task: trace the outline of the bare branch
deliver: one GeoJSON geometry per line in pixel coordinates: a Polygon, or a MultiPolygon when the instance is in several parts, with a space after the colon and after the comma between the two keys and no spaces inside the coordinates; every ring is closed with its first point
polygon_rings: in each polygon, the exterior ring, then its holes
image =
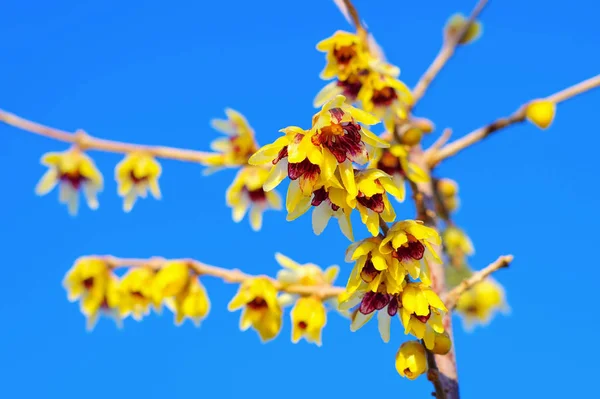
{"type": "Polygon", "coordinates": [[[441,296],[449,311],[454,309],[461,295],[470,288],[476,284],[482,281],[494,272],[501,268],[508,267],[513,260],[513,255],[505,255],[500,257],[495,261],[483,269],[475,273],[470,277],[464,280],[458,285],[450,291],[444,295],[441,296]]]}
{"type": "MultiPolygon", "coordinates": [[[[525,120],[526,108],[527,104],[525,104],[512,114],[506,117],[500,118],[488,125],[480,128],[446,145],[440,149],[428,151],[426,155],[429,166],[434,167],[440,162],[445,159],[455,155],[459,152],[484,139],[495,132],[511,125],[525,120]]],[[[553,102],[559,103],[600,86],[600,75],[595,76],[551,95],[545,98],[553,102]]]]}
{"type": "Polygon", "coordinates": [[[438,150],[446,144],[450,138],[452,134],[452,129],[448,128],[445,128],[441,136],[426,150],[426,153],[430,151],[436,151],[438,150]]]}

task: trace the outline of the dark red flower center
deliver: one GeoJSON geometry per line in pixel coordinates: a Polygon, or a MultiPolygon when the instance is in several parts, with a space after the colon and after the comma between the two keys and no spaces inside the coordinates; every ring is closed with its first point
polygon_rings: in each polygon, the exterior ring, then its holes
{"type": "Polygon", "coordinates": [[[298,327],[302,330],[305,330],[308,326],[307,322],[301,321],[297,323],[298,327]]]}
{"type": "Polygon", "coordinates": [[[395,90],[391,87],[385,87],[380,90],[374,90],[372,96],[371,100],[375,106],[384,106],[382,107],[390,106],[395,99],[397,99],[397,94],[395,90]]]}
{"type": "Polygon", "coordinates": [[[372,210],[377,213],[381,213],[385,210],[385,205],[383,199],[383,194],[376,194],[371,197],[366,197],[363,193],[359,191],[357,198],[358,203],[359,203],[367,208],[372,210]]]}
{"type": "Polygon", "coordinates": [[[258,187],[260,188],[254,190],[250,190],[246,187],[245,186],[242,190],[248,194],[248,196],[252,202],[258,203],[266,201],[266,194],[262,187],[258,187]]]}
{"type": "Polygon", "coordinates": [[[390,175],[399,174],[405,177],[405,173],[403,169],[399,159],[388,150],[384,150],[380,159],[377,164],[377,168],[385,172],[390,175]]]}
{"type": "Polygon", "coordinates": [[[347,80],[343,81],[337,81],[336,85],[342,88],[342,94],[350,99],[356,99],[361,88],[362,88],[362,84],[358,78],[354,76],[350,76],[347,80]]]}
{"type": "Polygon", "coordinates": [[[392,317],[396,315],[400,306],[397,296],[393,296],[391,299],[387,309],[388,315],[392,317]]]}
{"type": "Polygon", "coordinates": [[[329,199],[329,195],[327,191],[326,191],[324,187],[321,188],[313,192],[313,197],[311,201],[311,205],[314,206],[318,206],[324,201],[330,202],[329,203],[333,211],[337,211],[340,207],[332,203],[329,199]]]}
{"type": "Polygon", "coordinates": [[[137,299],[145,299],[145,296],[141,293],[143,292],[137,291],[131,291],[130,294],[133,297],[137,299]]]}
{"type": "Polygon", "coordinates": [[[386,294],[377,292],[367,292],[362,299],[359,308],[359,312],[366,315],[371,313],[376,310],[380,310],[390,303],[392,297],[390,294],[386,294]]]}
{"type": "Polygon", "coordinates": [[[81,184],[85,183],[88,179],[80,174],[78,170],[75,171],[66,173],[64,173],[60,174],[59,178],[61,182],[66,182],[70,184],[76,190],[80,188],[81,184]]]}
{"type": "Polygon", "coordinates": [[[413,314],[413,318],[414,317],[418,320],[423,323],[426,323],[429,319],[431,316],[431,310],[427,315],[423,316],[419,316],[415,314],[413,314]]]}
{"type": "MultiPolygon", "coordinates": [[[[319,166],[311,163],[307,157],[306,159],[299,163],[288,163],[288,176],[291,180],[295,180],[303,176],[307,179],[311,180],[315,180],[321,171],[319,166]]],[[[274,165],[283,159],[288,157],[288,147],[284,146],[280,151],[277,156],[272,162],[274,165]]],[[[303,136],[301,135],[297,135],[296,140],[301,140],[303,136]]]]}
{"type": "Polygon", "coordinates": [[[355,44],[350,44],[352,45],[337,47],[333,49],[333,54],[339,64],[345,65],[349,63],[356,54],[355,44]]]}
{"type": "Polygon", "coordinates": [[[396,249],[391,255],[401,261],[419,260],[423,258],[425,250],[425,246],[412,235],[408,234],[408,243],[396,249]]]}
{"type": "Polygon", "coordinates": [[[365,152],[366,150],[360,134],[361,126],[354,122],[346,122],[340,123],[345,113],[339,108],[330,109],[331,117],[338,122],[336,124],[333,120],[331,125],[322,127],[317,134],[310,139],[314,145],[326,147],[335,157],[338,162],[342,163],[347,159],[354,160],[356,156],[365,152]]]}
{"type": "Polygon", "coordinates": [[[371,259],[371,255],[369,253],[368,259],[365,263],[360,274],[360,276],[364,282],[369,283],[373,281],[378,275],[381,272],[375,268],[373,263],[371,259]]]}
{"type": "Polygon", "coordinates": [[[266,301],[261,297],[256,297],[251,301],[247,303],[247,307],[248,307],[254,310],[260,310],[267,309],[268,305],[266,301]]]}
{"type": "Polygon", "coordinates": [[[134,184],[138,184],[146,182],[148,180],[148,176],[147,175],[145,176],[139,177],[135,175],[133,170],[132,169],[129,173],[129,177],[134,184]]]}
{"type": "Polygon", "coordinates": [[[92,277],[90,277],[83,280],[82,283],[85,289],[88,290],[92,289],[94,285],[94,278],[92,277]]]}

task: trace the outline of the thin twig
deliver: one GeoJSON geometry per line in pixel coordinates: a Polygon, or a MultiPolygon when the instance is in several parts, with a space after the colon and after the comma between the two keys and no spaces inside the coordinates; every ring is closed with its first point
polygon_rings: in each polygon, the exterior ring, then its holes
{"type": "MultiPolygon", "coordinates": [[[[512,114],[506,117],[500,118],[488,125],[480,128],[446,145],[438,150],[430,151],[426,154],[428,163],[430,167],[434,167],[440,162],[445,159],[455,155],[459,152],[484,139],[495,132],[516,123],[524,121],[526,116],[526,109],[527,103],[512,114]]],[[[600,86],[600,74],[562,90],[547,97],[546,99],[555,103],[559,103],[581,94],[599,86],[600,86]]]]}
{"type": "Polygon", "coordinates": [[[193,259],[166,259],[158,257],[154,257],[145,259],[135,258],[120,258],[112,256],[94,255],[79,258],[82,259],[98,259],[104,262],[111,268],[136,267],[149,267],[155,269],[160,269],[167,262],[184,262],[195,272],[200,275],[205,275],[215,277],[229,283],[242,283],[249,279],[257,277],[264,277],[269,279],[278,291],[301,295],[314,295],[324,299],[335,297],[344,291],[344,288],[330,285],[325,283],[318,285],[284,284],[277,280],[267,276],[257,276],[247,274],[237,269],[228,269],[210,265],[201,262],[193,259]]]}
{"type": "Polygon", "coordinates": [[[171,159],[192,162],[203,163],[211,153],[199,151],[169,147],[161,146],[153,146],[129,143],[100,139],[89,135],[81,130],[73,133],[50,127],[28,120],[0,109],[0,121],[25,131],[60,141],[73,144],[84,150],[96,150],[100,151],[125,154],[137,151],[142,151],[158,158],[171,159]]]}
{"type": "Polygon", "coordinates": [[[464,280],[445,295],[442,295],[442,299],[449,311],[454,309],[461,295],[470,288],[476,284],[482,281],[494,272],[501,268],[508,267],[513,260],[513,255],[505,255],[499,257],[496,261],[464,280]]]}
{"type": "Polygon", "coordinates": [[[458,44],[467,32],[469,28],[483,10],[488,1],[486,0],[480,0],[471,13],[467,21],[457,33],[446,37],[442,46],[436,57],[414,87],[413,92],[414,101],[412,107],[423,97],[429,86],[454,53],[458,44]]]}
{"type": "Polygon", "coordinates": [[[445,128],[441,136],[426,150],[426,153],[436,151],[443,147],[448,141],[450,138],[452,134],[452,129],[448,128],[445,128]]]}

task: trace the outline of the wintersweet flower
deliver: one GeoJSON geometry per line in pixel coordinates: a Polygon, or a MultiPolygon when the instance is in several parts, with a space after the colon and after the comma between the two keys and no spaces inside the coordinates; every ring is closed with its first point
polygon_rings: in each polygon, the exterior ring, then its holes
{"type": "Polygon", "coordinates": [[[339,272],[339,266],[335,265],[330,266],[324,270],[320,267],[312,263],[301,264],[280,253],[276,253],[275,256],[276,261],[284,268],[277,273],[277,280],[286,285],[297,284],[307,286],[312,286],[329,285],[333,284],[339,272]]]}
{"type": "Polygon", "coordinates": [[[427,348],[433,349],[435,341],[435,333],[440,334],[444,332],[444,328],[442,320],[443,314],[447,309],[437,294],[429,287],[422,283],[408,283],[404,288],[401,294],[401,299],[400,316],[405,329],[405,334],[411,333],[419,339],[423,339],[427,348]]]}
{"type": "Polygon", "coordinates": [[[155,158],[148,154],[141,152],[135,152],[127,155],[122,161],[118,163],[115,169],[115,179],[118,184],[118,194],[124,198],[123,208],[125,212],[131,211],[138,197],[146,198],[148,189],[155,199],[161,199],[161,193],[158,180],[162,172],[162,168],[155,158]]]}
{"type": "Polygon", "coordinates": [[[373,71],[364,79],[361,89],[357,96],[357,100],[361,102],[363,110],[370,113],[383,120],[387,131],[393,131],[394,126],[398,119],[405,119],[407,116],[407,107],[412,104],[413,100],[411,91],[403,82],[389,75],[373,71]]]}
{"type": "Polygon", "coordinates": [[[326,80],[337,77],[341,80],[345,80],[350,74],[368,66],[369,58],[367,47],[363,40],[356,34],[338,30],[330,37],[319,42],[316,47],[319,51],[326,53],[326,65],[324,69],[320,74],[321,78],[326,80]]]}
{"type": "Polygon", "coordinates": [[[441,239],[437,232],[433,229],[424,225],[420,222],[411,220],[404,220],[396,223],[391,227],[379,246],[382,253],[391,253],[392,257],[398,259],[414,280],[420,278],[423,283],[430,285],[429,274],[429,266],[430,262],[443,263],[433,247],[441,244],[441,239]]]}
{"type": "Polygon", "coordinates": [[[343,80],[335,80],[329,83],[320,90],[313,101],[313,107],[320,107],[338,95],[342,95],[346,98],[346,102],[350,104],[356,101],[363,84],[364,76],[368,75],[369,71],[365,69],[352,74],[343,80]]]}
{"type": "MultiPolygon", "coordinates": [[[[378,169],[386,173],[391,176],[394,185],[401,193],[398,198],[403,201],[405,194],[405,180],[407,179],[415,183],[425,183],[430,180],[428,175],[420,168],[415,164],[408,160],[408,152],[405,146],[398,144],[393,144],[390,148],[384,149],[377,148],[373,150],[373,155],[368,167],[378,169]]],[[[392,139],[387,134],[383,139],[392,139]]]]}
{"type": "Polygon", "coordinates": [[[216,152],[208,156],[204,159],[204,163],[211,167],[204,172],[207,174],[217,171],[224,167],[230,167],[246,165],[249,157],[256,151],[257,147],[255,140],[254,132],[243,115],[233,109],[227,108],[225,112],[227,116],[228,120],[215,119],[211,120],[211,126],[215,129],[227,135],[229,137],[218,138],[211,143],[211,149],[216,152]]]}
{"type": "Polygon", "coordinates": [[[297,343],[301,338],[305,338],[309,342],[315,343],[318,347],[322,345],[322,332],[327,320],[326,310],[321,300],[314,297],[302,297],[297,300],[295,305],[291,311],[292,331],[292,342],[297,343]]]}
{"type": "Polygon", "coordinates": [[[84,302],[88,301],[92,302],[99,301],[104,294],[110,275],[110,269],[104,260],[93,258],[79,258],[67,273],[63,281],[63,286],[67,292],[69,302],[74,302],[80,299],[84,302]]]}
{"type": "Polygon", "coordinates": [[[36,195],[44,195],[52,191],[57,184],[59,185],[59,202],[67,205],[69,213],[76,216],[79,206],[79,191],[82,190],[89,208],[94,210],[98,208],[99,204],[97,199],[97,195],[103,188],[103,177],[96,167],[94,161],[84,153],[76,149],[70,149],[63,152],[50,152],[43,155],[41,159],[41,163],[48,167],[48,171],[42,176],[35,189],[36,195]]]}
{"type": "Polygon", "coordinates": [[[400,202],[404,200],[405,191],[394,184],[391,176],[381,170],[375,169],[368,169],[359,171],[355,170],[355,179],[358,192],[355,198],[350,199],[351,205],[355,205],[360,213],[361,219],[371,234],[376,237],[379,233],[379,220],[380,218],[389,223],[393,222],[397,217],[388,197],[388,193],[394,197],[400,202]]]}
{"type": "Polygon", "coordinates": [[[486,326],[498,311],[505,314],[509,313],[510,309],[506,301],[504,289],[497,281],[491,278],[487,279],[477,284],[460,296],[456,308],[457,312],[463,317],[463,325],[466,331],[472,331],[476,325],[486,326]]]}
{"type": "Polygon", "coordinates": [[[292,183],[288,186],[288,190],[286,202],[286,208],[288,212],[286,219],[290,221],[294,220],[304,214],[313,206],[312,219],[312,224],[313,230],[316,235],[320,235],[328,225],[329,221],[332,217],[336,218],[341,231],[349,240],[353,241],[353,232],[350,217],[353,208],[349,206],[346,200],[347,192],[335,174],[322,186],[316,190],[309,196],[305,196],[299,186],[292,183]]]}
{"type": "MultiPolygon", "coordinates": [[[[350,308],[356,305],[360,305],[350,314],[351,321],[350,330],[354,332],[364,326],[377,312],[378,326],[378,330],[383,341],[387,343],[390,339],[390,330],[391,318],[397,315],[400,308],[400,303],[399,294],[387,294],[383,284],[379,286],[378,292],[369,291],[365,291],[366,284],[363,281],[360,288],[348,298],[347,293],[342,294],[342,298],[340,298],[340,307],[342,310],[350,308]]],[[[402,286],[407,282],[403,281],[402,286]]]]}
{"type": "MultiPolygon", "coordinates": [[[[460,30],[468,23],[468,19],[464,15],[460,13],[456,13],[449,18],[444,28],[445,36],[450,37],[457,35],[460,30]]],[[[461,44],[467,44],[471,43],[476,40],[481,36],[483,30],[482,25],[479,21],[474,21],[468,28],[465,34],[458,43],[461,44]]]]}
{"type": "Polygon", "coordinates": [[[165,263],[156,274],[152,282],[151,293],[152,291],[152,300],[154,305],[157,310],[160,310],[162,301],[168,298],[176,296],[186,289],[189,283],[191,276],[191,272],[187,263],[182,261],[171,261],[165,263]]]}
{"type": "Polygon", "coordinates": [[[452,256],[469,256],[474,254],[474,248],[472,243],[470,239],[463,230],[455,226],[451,226],[446,228],[442,234],[442,240],[445,252],[452,256]]]}
{"type": "Polygon", "coordinates": [[[274,285],[268,278],[262,277],[257,277],[244,281],[241,285],[237,293],[228,304],[228,310],[232,311],[243,308],[240,320],[240,330],[245,331],[252,326],[257,331],[262,341],[265,342],[276,337],[281,329],[282,321],[282,310],[277,298],[277,291],[274,285]]]}
{"type": "Polygon", "coordinates": [[[232,208],[232,217],[235,222],[240,222],[250,209],[249,216],[251,226],[254,231],[259,231],[262,226],[262,214],[266,209],[280,210],[282,206],[280,194],[273,190],[267,192],[262,188],[269,175],[269,171],[263,167],[247,166],[239,171],[234,180],[227,190],[226,195],[226,201],[228,206],[232,208]]]}
{"type": "Polygon", "coordinates": [[[426,352],[421,343],[417,341],[407,341],[401,345],[396,355],[396,359],[395,364],[397,372],[402,376],[412,380],[425,373],[428,369],[426,352]]]}
{"type": "Polygon", "coordinates": [[[452,343],[449,335],[447,331],[444,331],[442,334],[436,333],[434,339],[434,343],[433,347],[431,351],[436,354],[443,355],[449,353],[452,347],[452,343]]]}
{"type": "Polygon", "coordinates": [[[547,129],[552,123],[554,119],[556,110],[556,105],[554,102],[547,100],[539,99],[530,102],[526,108],[526,118],[532,123],[541,129],[547,129]]]}
{"type": "Polygon", "coordinates": [[[126,317],[127,315],[131,314],[135,321],[139,321],[150,312],[150,306],[152,302],[152,287],[155,271],[148,267],[131,268],[121,279],[118,288],[120,298],[119,301],[119,310],[122,317],[126,317]]]}
{"type": "Polygon", "coordinates": [[[167,300],[167,304],[171,310],[175,313],[175,324],[179,326],[188,318],[198,327],[203,319],[207,316],[210,310],[210,301],[204,287],[199,280],[198,277],[191,277],[185,289],[175,296],[167,300]]]}

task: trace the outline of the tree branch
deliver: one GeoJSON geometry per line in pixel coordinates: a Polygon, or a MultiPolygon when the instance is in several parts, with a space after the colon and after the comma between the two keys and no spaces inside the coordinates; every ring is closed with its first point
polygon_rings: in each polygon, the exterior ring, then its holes
{"type": "Polygon", "coordinates": [[[474,22],[487,4],[488,0],[479,0],[462,29],[455,34],[445,38],[442,46],[436,57],[426,71],[421,77],[413,90],[414,101],[411,108],[413,108],[416,104],[424,95],[429,86],[454,53],[458,44],[467,32],[472,23],[474,22]]]}
{"type": "Polygon", "coordinates": [[[494,272],[501,268],[508,267],[513,260],[513,255],[505,255],[500,257],[495,261],[483,269],[475,273],[470,277],[464,280],[441,298],[444,302],[449,311],[452,311],[455,307],[461,295],[470,288],[476,284],[482,281],[494,272]]]}
{"type": "MultiPolygon", "coordinates": [[[[445,159],[455,155],[459,152],[484,139],[495,132],[516,123],[524,121],[526,116],[526,108],[527,104],[525,104],[512,114],[506,117],[500,118],[488,125],[480,128],[444,146],[439,150],[431,148],[426,154],[428,166],[434,167],[440,162],[445,159]]],[[[545,99],[557,103],[562,102],[599,86],[600,86],[600,74],[553,94],[545,99]]]]}
{"type": "Polygon", "coordinates": [[[313,286],[297,284],[291,285],[284,284],[277,280],[267,276],[257,276],[247,274],[237,269],[227,269],[206,264],[193,259],[166,259],[158,257],[154,257],[145,259],[135,258],[120,258],[112,256],[95,255],[85,256],[79,259],[96,259],[105,262],[110,268],[137,267],[149,267],[156,270],[161,268],[167,262],[177,261],[186,263],[195,272],[200,275],[212,276],[220,279],[228,283],[242,283],[249,279],[257,277],[267,277],[278,291],[301,295],[315,295],[324,299],[336,297],[346,289],[342,287],[333,286],[329,284],[313,285],[313,286]]]}
{"type": "Polygon", "coordinates": [[[125,154],[137,151],[143,151],[155,157],[159,158],[200,163],[203,163],[207,156],[212,155],[211,153],[199,151],[169,147],[159,146],[153,146],[112,141],[93,137],[89,135],[82,130],[73,133],[50,127],[25,119],[0,109],[0,121],[12,126],[23,130],[32,133],[59,141],[73,144],[84,150],[95,150],[108,152],[125,154]]]}

